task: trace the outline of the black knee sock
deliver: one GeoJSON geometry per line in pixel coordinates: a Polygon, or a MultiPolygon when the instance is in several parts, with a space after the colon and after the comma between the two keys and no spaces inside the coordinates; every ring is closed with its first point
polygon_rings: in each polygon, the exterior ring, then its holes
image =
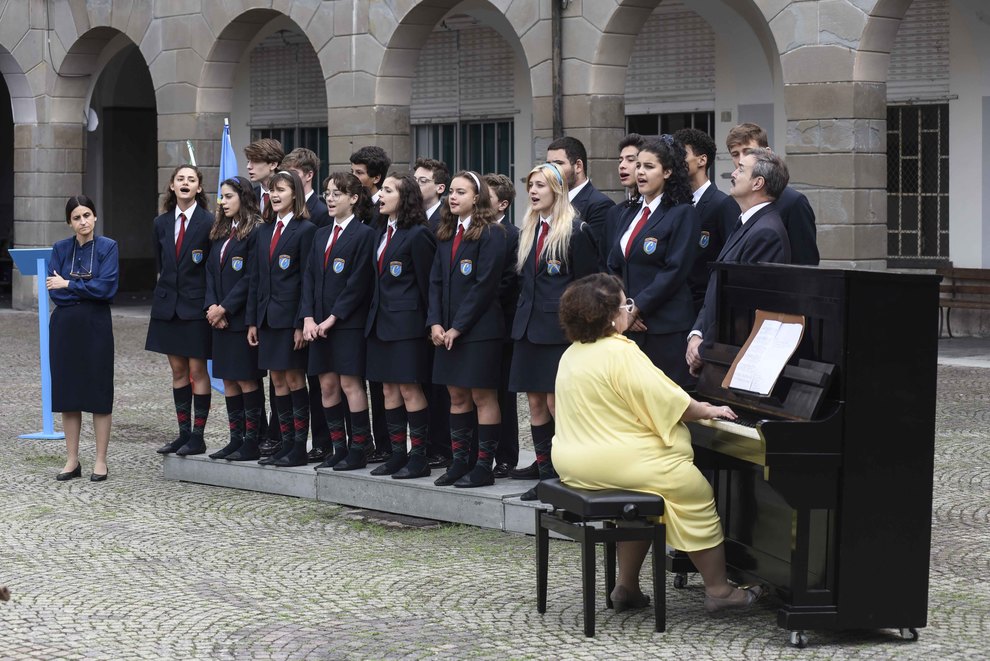
{"type": "Polygon", "coordinates": [[[385,417],[390,441],[391,451],[395,457],[407,455],[407,413],[403,405],[398,408],[385,410],[385,417]]]}
{"type": "Polygon", "coordinates": [[[407,413],[411,446],[410,454],[414,456],[425,456],[428,441],[429,429],[429,409],[423,409],[421,410],[407,413]]]}
{"type": "Polygon", "coordinates": [[[225,399],[230,435],[230,442],[231,446],[238,447],[243,443],[246,416],[244,408],[244,398],[241,394],[232,396],[226,396],[225,399]]]}
{"type": "Polygon", "coordinates": [[[309,434],[310,411],[309,400],[309,395],[305,385],[304,387],[290,392],[292,408],[292,412],[293,434],[292,439],[295,444],[301,444],[305,449],[309,434]]]}
{"type": "Polygon", "coordinates": [[[281,441],[284,446],[293,442],[293,407],[291,394],[275,396],[274,407],[276,413],[281,441]]]}
{"type": "Polygon", "coordinates": [[[474,431],[475,421],[475,415],[472,410],[466,413],[456,414],[450,414],[450,427],[451,447],[454,461],[468,466],[470,459],[471,444],[474,431]]]}
{"type": "Polygon", "coordinates": [[[551,418],[551,421],[542,425],[536,426],[531,426],[533,442],[536,453],[540,480],[549,479],[556,477],[551,460],[552,440],[555,429],[554,421],[551,418]]]}
{"type": "Polygon", "coordinates": [[[350,412],[352,433],[351,440],[352,448],[365,451],[369,449],[372,440],[371,435],[371,424],[369,412],[366,408],[364,411],[350,412]]]}
{"type": "Polygon", "coordinates": [[[481,466],[489,470],[492,469],[493,462],[497,449],[499,438],[499,424],[489,425],[478,424],[478,431],[479,444],[478,457],[476,466],[481,466]]]}
{"type": "Polygon", "coordinates": [[[211,404],[212,393],[208,393],[204,395],[193,394],[193,408],[194,414],[191,435],[202,441],[205,428],[211,404]]]}
{"type": "Polygon", "coordinates": [[[173,398],[180,435],[184,440],[188,440],[191,431],[192,407],[193,394],[191,385],[187,385],[180,388],[173,388],[173,398]]]}
{"type": "Polygon", "coordinates": [[[263,390],[259,388],[257,390],[243,394],[244,412],[244,440],[243,447],[252,451],[256,450],[259,442],[259,437],[261,433],[261,422],[264,417],[264,397],[263,390]]]}
{"type": "Polygon", "coordinates": [[[330,438],[332,445],[334,454],[344,453],[347,449],[347,442],[344,419],[345,409],[343,402],[339,402],[337,405],[330,407],[323,407],[324,415],[328,425],[330,438]]]}

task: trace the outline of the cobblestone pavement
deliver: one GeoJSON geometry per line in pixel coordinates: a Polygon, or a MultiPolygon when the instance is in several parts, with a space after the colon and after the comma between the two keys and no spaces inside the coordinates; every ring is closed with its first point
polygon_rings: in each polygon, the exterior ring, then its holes
{"type": "MultiPolygon", "coordinates": [[[[549,607],[544,617],[536,613],[533,538],[453,525],[395,529],[347,516],[350,510],[302,500],[164,481],[155,446],[171,438],[173,423],[164,358],[142,351],[146,319],[125,308],[115,314],[117,392],[109,480],[99,485],[81,479],[60,485],[52,479],[63,463],[62,442],[18,440],[17,435],[39,427],[35,315],[0,311],[0,351],[6,375],[0,387],[0,585],[9,585],[13,600],[0,604],[0,659],[108,659],[625,658],[799,659],[894,658],[985,658],[990,631],[989,489],[990,485],[990,369],[940,366],[929,625],[915,644],[899,640],[893,631],[813,633],[807,650],[792,649],[776,624],[773,603],[746,615],[712,620],[704,614],[698,580],[685,590],[668,590],[668,632],[655,635],[648,612],[613,614],[599,601],[597,638],[582,636],[577,545],[552,541],[549,607]]],[[[211,448],[222,444],[223,401],[216,397],[207,429],[211,448]]],[[[83,435],[83,474],[92,468],[92,431],[86,420],[83,435]]]]}

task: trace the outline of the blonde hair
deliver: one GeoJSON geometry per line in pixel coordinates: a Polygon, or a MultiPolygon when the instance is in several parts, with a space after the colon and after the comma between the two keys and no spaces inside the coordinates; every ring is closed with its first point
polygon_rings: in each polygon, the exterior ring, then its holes
{"type": "MultiPolygon", "coordinates": [[[[547,260],[554,259],[566,264],[573,227],[573,221],[577,215],[568,198],[568,191],[559,171],[553,164],[543,163],[533,168],[527,176],[526,183],[527,190],[533,176],[538,173],[544,177],[554,197],[554,201],[550,216],[552,220],[549,233],[544,244],[543,253],[547,260]]],[[[520,273],[530,257],[529,253],[535,241],[541,216],[530,205],[527,209],[520,234],[516,270],[520,273]]]]}

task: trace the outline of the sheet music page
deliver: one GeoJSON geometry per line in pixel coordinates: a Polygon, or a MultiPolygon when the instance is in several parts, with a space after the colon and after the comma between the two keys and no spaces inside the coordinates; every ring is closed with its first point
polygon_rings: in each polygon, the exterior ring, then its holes
{"type": "Polygon", "coordinates": [[[801,323],[783,323],[779,321],[767,319],[762,324],[743,355],[736,365],[729,387],[765,395],[769,395],[787,362],[796,349],[802,337],[803,327],[801,323]]]}

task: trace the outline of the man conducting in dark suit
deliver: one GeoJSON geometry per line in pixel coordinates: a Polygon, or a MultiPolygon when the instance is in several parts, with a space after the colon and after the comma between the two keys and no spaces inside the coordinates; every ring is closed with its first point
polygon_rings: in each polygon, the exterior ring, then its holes
{"type": "Polygon", "coordinates": [[[703,303],[709,277],[709,263],[714,262],[719,254],[740,213],[738,205],[733,198],[720,191],[709,178],[708,171],[710,165],[714,162],[716,150],[715,141],[706,133],[696,128],[686,128],[676,132],[673,137],[684,145],[689,177],[693,194],[693,201],[700,223],[697,234],[696,257],[688,281],[695,307],[695,315],[699,312],[703,303]]]}
{"type": "MultiPolygon", "coordinates": [[[[774,202],[787,186],[789,174],[783,159],[767,149],[756,148],[742,155],[732,175],[730,194],[739,206],[741,213],[734,229],[716,260],[723,263],[791,263],[790,241],[774,202]]],[[[709,278],[704,304],[688,337],[686,359],[692,375],[697,375],[703,363],[701,352],[703,345],[714,341],[716,296],[717,284],[713,273],[709,278]]]]}
{"type": "MultiPolygon", "coordinates": [[[[792,263],[796,264],[817,266],[820,260],[818,248],[814,212],[805,195],[788,186],[781,191],[775,202],[778,213],[789,237],[792,263]]],[[[740,157],[749,149],[758,148],[769,149],[767,132],[757,124],[743,123],[730,130],[726,139],[726,144],[734,163],[738,167],[740,157]]]]}
{"type": "Polygon", "coordinates": [[[547,161],[556,165],[561,172],[567,184],[569,200],[583,221],[589,225],[597,245],[603,241],[607,211],[616,204],[608,197],[595,188],[587,176],[587,153],[583,144],[576,138],[565,136],[550,143],[547,152],[547,161]]]}

